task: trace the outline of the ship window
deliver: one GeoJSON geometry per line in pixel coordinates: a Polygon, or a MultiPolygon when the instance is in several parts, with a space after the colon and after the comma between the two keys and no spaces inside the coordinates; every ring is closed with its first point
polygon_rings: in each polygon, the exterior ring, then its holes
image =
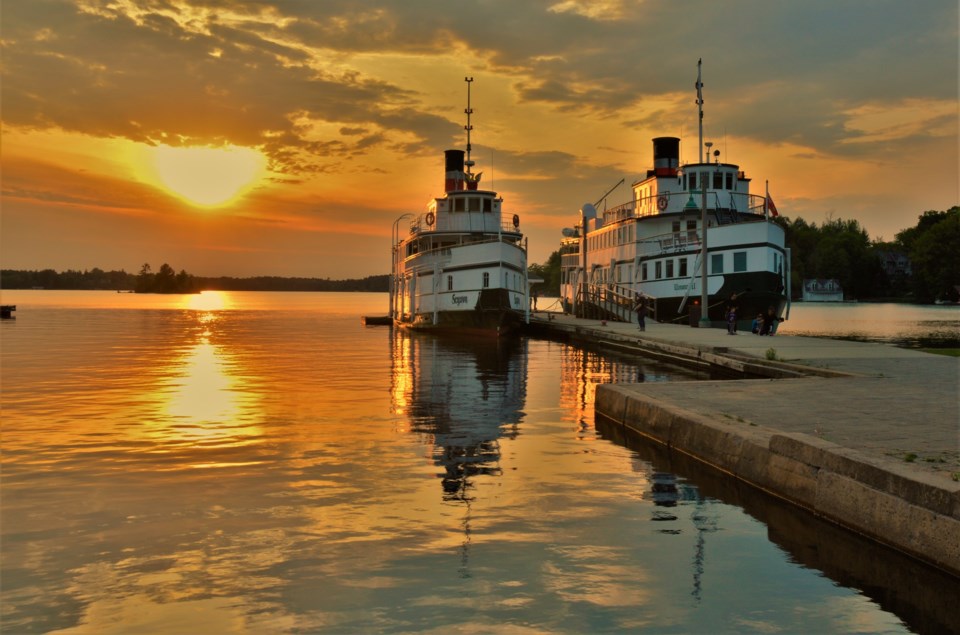
{"type": "Polygon", "coordinates": [[[731,190],[733,189],[733,174],[731,173],[727,173],[726,176],[726,189],[731,190]]]}
{"type": "Polygon", "coordinates": [[[485,288],[489,288],[490,276],[489,272],[483,272],[483,282],[482,286],[485,288]]]}
{"type": "Polygon", "coordinates": [[[694,191],[697,187],[697,174],[694,172],[689,175],[689,189],[694,191]]]}
{"type": "Polygon", "coordinates": [[[460,212],[464,211],[464,199],[459,197],[453,199],[453,212],[460,212]]]}
{"type": "Polygon", "coordinates": [[[686,223],[686,229],[689,231],[693,230],[694,232],[697,228],[697,221],[695,220],[687,220],[686,223]]]}
{"type": "Polygon", "coordinates": [[[486,198],[484,199],[483,200],[483,212],[488,213],[492,211],[492,199],[486,198]]]}
{"type": "Polygon", "coordinates": [[[641,266],[641,280],[645,282],[648,278],[648,270],[647,263],[642,263],[641,266]]]}
{"type": "Polygon", "coordinates": [[[734,272],[745,272],[747,269],[747,254],[744,250],[743,252],[735,252],[733,255],[733,268],[734,272]]]}
{"type": "Polygon", "coordinates": [[[453,288],[453,279],[452,275],[448,275],[447,278],[447,290],[452,292],[453,288]]]}
{"type": "Polygon", "coordinates": [[[681,225],[680,221],[673,221],[672,224],[672,232],[677,233],[680,231],[681,225]]]}
{"type": "Polygon", "coordinates": [[[715,172],[713,175],[713,189],[723,189],[723,174],[719,172],[715,172]]]}
{"type": "Polygon", "coordinates": [[[679,258],[678,263],[679,261],[679,274],[678,272],[679,277],[685,277],[688,275],[687,266],[687,258],[679,258]]]}
{"type": "Polygon", "coordinates": [[[723,254],[712,254],[711,257],[711,274],[723,274],[723,254]]]}
{"type": "Polygon", "coordinates": [[[659,280],[660,279],[662,278],[662,261],[658,261],[656,262],[655,263],[655,279],[659,280]]]}
{"type": "Polygon", "coordinates": [[[480,211],[481,207],[480,206],[480,199],[472,197],[468,199],[469,205],[469,211],[473,212],[480,211]]]}
{"type": "Polygon", "coordinates": [[[669,258],[666,262],[666,278],[674,278],[674,260],[669,258]]]}

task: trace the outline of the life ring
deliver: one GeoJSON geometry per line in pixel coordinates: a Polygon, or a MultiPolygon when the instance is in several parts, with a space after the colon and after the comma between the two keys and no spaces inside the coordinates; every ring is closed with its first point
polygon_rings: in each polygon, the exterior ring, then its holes
{"type": "Polygon", "coordinates": [[[425,219],[428,226],[432,226],[434,224],[435,218],[434,213],[432,212],[428,212],[425,219]]]}
{"type": "Polygon", "coordinates": [[[514,214],[512,219],[513,223],[514,228],[518,228],[520,223],[520,219],[518,215],[514,214]]]}
{"type": "Polygon", "coordinates": [[[660,194],[657,201],[657,206],[660,211],[664,211],[668,205],[668,198],[666,194],[660,194]]]}

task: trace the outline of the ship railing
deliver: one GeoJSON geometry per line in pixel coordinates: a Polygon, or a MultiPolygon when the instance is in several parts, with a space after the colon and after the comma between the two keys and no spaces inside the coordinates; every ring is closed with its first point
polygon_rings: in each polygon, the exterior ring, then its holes
{"type": "MultiPolygon", "coordinates": [[[[663,192],[621,204],[603,211],[603,224],[629,219],[685,210],[692,199],[695,206],[695,213],[699,213],[702,202],[702,190],[686,190],[677,192],[663,192]]],[[[707,210],[719,224],[741,221],[740,214],[749,214],[762,217],[764,213],[765,196],[725,190],[707,189],[707,210]]]]}
{"type": "Polygon", "coordinates": [[[681,251],[688,251],[693,248],[699,248],[701,243],[700,233],[696,230],[682,230],[684,231],[665,233],[641,240],[638,244],[638,255],[642,257],[673,253],[681,251]]]}
{"type": "Polygon", "coordinates": [[[462,212],[450,214],[446,213],[438,216],[431,212],[419,214],[410,224],[410,233],[414,234],[426,231],[446,231],[475,233],[494,232],[520,234],[520,215],[489,212],[462,212]]]}
{"type": "MultiPolygon", "coordinates": [[[[618,283],[600,282],[580,286],[577,292],[576,308],[577,317],[599,319],[626,322],[632,322],[636,311],[636,292],[631,286],[618,283]]],[[[656,298],[644,295],[644,301],[647,305],[647,312],[651,319],[656,319],[656,298]]]]}
{"type": "Polygon", "coordinates": [[[452,247],[458,247],[468,245],[479,245],[497,243],[504,243],[514,245],[518,245],[525,251],[527,251],[526,239],[517,240],[516,235],[512,236],[506,236],[492,237],[487,239],[475,240],[439,246],[429,249],[424,249],[402,257],[404,262],[426,255],[450,255],[452,247]]]}

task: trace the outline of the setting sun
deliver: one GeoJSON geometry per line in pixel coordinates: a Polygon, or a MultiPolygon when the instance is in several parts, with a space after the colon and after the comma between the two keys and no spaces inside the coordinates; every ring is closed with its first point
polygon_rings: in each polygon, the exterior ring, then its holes
{"type": "Polygon", "coordinates": [[[237,146],[213,147],[173,147],[162,145],[153,149],[153,162],[160,182],[175,195],[197,206],[210,207],[222,205],[234,199],[254,186],[264,171],[266,161],[264,156],[256,150],[237,146]]]}

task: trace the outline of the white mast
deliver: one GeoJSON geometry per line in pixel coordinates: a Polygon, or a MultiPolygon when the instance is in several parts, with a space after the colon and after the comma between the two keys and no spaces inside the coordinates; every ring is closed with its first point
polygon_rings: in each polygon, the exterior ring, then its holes
{"type": "Polygon", "coordinates": [[[466,159],[465,163],[467,175],[472,176],[472,168],[475,162],[471,160],[471,132],[473,127],[470,122],[470,117],[473,112],[472,108],[470,106],[470,86],[473,81],[473,77],[464,77],[468,87],[467,102],[467,107],[465,111],[467,122],[464,128],[467,134],[466,151],[466,159]]]}
{"type": "Polygon", "coordinates": [[[695,86],[697,90],[697,101],[699,117],[699,136],[698,140],[699,156],[699,163],[703,163],[703,115],[702,104],[703,106],[702,90],[703,84],[701,80],[701,73],[702,57],[698,62],[698,76],[695,86]]]}

